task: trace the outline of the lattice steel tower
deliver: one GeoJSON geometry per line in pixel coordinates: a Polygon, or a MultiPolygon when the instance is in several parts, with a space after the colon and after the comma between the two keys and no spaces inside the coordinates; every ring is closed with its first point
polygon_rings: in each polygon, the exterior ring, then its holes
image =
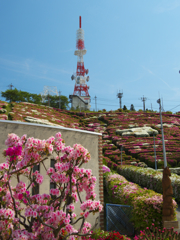
{"type": "Polygon", "coordinates": [[[79,28],[77,31],[76,48],[79,49],[75,51],[74,54],[75,55],[77,56],[77,67],[76,74],[71,76],[72,81],[73,80],[75,79],[75,83],[73,96],[74,95],[85,96],[89,96],[89,91],[88,93],[89,86],[85,83],[89,81],[89,76],[85,76],[85,74],[87,75],[89,71],[87,71],[89,70],[84,68],[84,62],[83,57],[86,53],[87,52],[85,48],[84,41],[84,31],[81,27],[81,15],[79,18],[79,28]]]}
{"type": "Polygon", "coordinates": [[[75,83],[73,95],[70,95],[70,99],[72,100],[72,106],[74,107],[78,107],[77,102],[80,102],[82,107],[82,104],[86,105],[86,108],[90,108],[89,101],[90,103],[90,98],[88,90],[89,88],[89,86],[87,86],[87,82],[89,81],[89,76],[85,76],[88,74],[89,70],[84,68],[84,62],[83,57],[86,53],[87,52],[85,48],[84,41],[84,31],[81,27],[81,15],[79,18],[79,29],[77,30],[76,45],[77,50],[73,54],[77,56],[77,66],[76,73],[71,76],[71,79],[76,81],[75,82],[75,83]],[[77,98],[76,100],[74,99],[77,98]]]}

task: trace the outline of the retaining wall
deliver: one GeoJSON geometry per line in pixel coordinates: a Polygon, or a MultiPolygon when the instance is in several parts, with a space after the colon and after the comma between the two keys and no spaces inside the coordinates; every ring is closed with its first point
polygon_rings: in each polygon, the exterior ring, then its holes
{"type": "MultiPolygon", "coordinates": [[[[42,139],[46,139],[50,137],[55,135],[57,132],[61,132],[62,137],[65,141],[66,146],[70,145],[72,147],[76,143],[80,144],[84,147],[87,148],[91,155],[91,160],[87,163],[82,166],[87,169],[92,169],[92,173],[97,179],[95,190],[96,194],[96,200],[100,200],[102,204],[104,200],[103,195],[103,183],[102,160],[102,133],[97,133],[75,129],[51,126],[36,124],[22,122],[18,122],[5,120],[0,120],[0,154],[6,148],[5,141],[9,133],[14,133],[21,137],[22,135],[27,134],[27,137],[32,137],[42,139]]],[[[40,194],[45,193],[49,193],[50,187],[50,182],[49,178],[46,174],[45,170],[40,166],[40,173],[44,175],[44,180],[40,188],[40,194]]],[[[94,215],[90,214],[87,220],[89,222],[93,225],[97,216],[99,216],[99,227],[104,228],[104,211],[99,214],[94,215]]],[[[1,154],[0,155],[0,163],[5,162],[5,157],[1,154]]],[[[48,169],[50,166],[50,160],[46,160],[45,164],[48,169]]],[[[79,204],[75,205],[76,214],[79,214],[78,210],[79,208],[79,204]]],[[[84,198],[85,194],[82,194],[82,198],[84,198]]]]}

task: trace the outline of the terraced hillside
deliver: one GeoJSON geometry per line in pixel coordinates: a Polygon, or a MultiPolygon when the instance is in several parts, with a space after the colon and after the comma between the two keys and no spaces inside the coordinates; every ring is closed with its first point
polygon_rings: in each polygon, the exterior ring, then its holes
{"type": "MultiPolygon", "coordinates": [[[[136,229],[144,229],[154,223],[156,226],[161,227],[162,209],[162,174],[161,172],[164,165],[163,158],[163,154],[161,137],[160,118],[159,113],[129,112],[112,111],[108,112],[81,112],[61,110],[43,106],[27,103],[14,103],[10,104],[0,101],[0,119],[27,122],[72,128],[102,133],[103,143],[103,158],[104,164],[110,168],[108,174],[104,173],[105,196],[104,200],[112,203],[132,205],[134,208],[134,225],[136,229]],[[138,210],[137,205],[141,207],[147,208],[147,203],[149,208],[146,214],[147,217],[146,222],[141,221],[144,217],[144,213],[138,210]],[[155,171],[154,140],[155,140],[156,155],[158,171],[155,171]],[[118,174],[114,174],[111,170],[116,170],[118,174]],[[155,211],[158,207],[159,212],[155,211]]],[[[180,150],[179,146],[180,138],[180,115],[175,115],[163,113],[163,123],[166,149],[166,153],[168,165],[171,169],[171,181],[173,189],[174,205],[176,209],[176,204],[180,202],[180,167],[180,150]]]]}
{"type": "MultiPolygon", "coordinates": [[[[153,133],[155,137],[156,155],[158,169],[164,166],[163,157],[160,122],[160,118],[158,113],[130,112],[120,112],[116,111],[96,113],[84,113],[61,110],[25,102],[8,104],[8,103],[0,101],[0,119],[35,123],[74,128],[90,131],[99,132],[103,133],[103,154],[106,161],[111,161],[118,165],[121,164],[121,145],[122,147],[122,164],[124,165],[137,164],[150,167],[155,168],[154,146],[153,133]]],[[[163,113],[163,123],[168,166],[172,168],[176,167],[180,167],[180,115],[172,115],[163,113]]]]}

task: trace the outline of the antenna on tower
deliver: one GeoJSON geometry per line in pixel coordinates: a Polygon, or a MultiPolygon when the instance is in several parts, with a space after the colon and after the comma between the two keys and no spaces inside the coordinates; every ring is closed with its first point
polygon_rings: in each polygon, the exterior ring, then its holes
{"type": "Polygon", "coordinates": [[[117,94],[118,99],[119,97],[120,109],[122,108],[121,102],[121,99],[123,95],[123,92],[118,91],[120,92],[118,93],[117,94]]]}
{"type": "Polygon", "coordinates": [[[81,16],[79,16],[79,28],[81,28],[81,16]]]}
{"type": "Polygon", "coordinates": [[[88,91],[89,89],[89,85],[88,87],[87,83],[89,80],[89,76],[87,76],[89,71],[88,69],[85,69],[84,64],[83,56],[85,55],[87,51],[86,51],[84,43],[84,31],[81,27],[82,23],[81,18],[81,16],[79,16],[79,29],[77,30],[76,39],[76,46],[77,50],[73,54],[77,56],[77,66],[76,73],[71,76],[71,79],[76,81],[75,82],[75,83],[73,95],[69,95],[70,100],[71,99],[73,109],[74,108],[81,107],[79,104],[82,104],[82,106],[84,109],[88,108],[89,110],[90,106],[89,104],[90,102],[90,96],[88,91]],[[75,98],[77,98],[80,100],[75,100],[75,98]]]}
{"type": "Polygon", "coordinates": [[[49,99],[50,92],[52,96],[53,95],[55,94],[57,97],[58,95],[57,87],[44,86],[43,92],[41,93],[40,93],[42,100],[42,102],[45,102],[45,100],[47,97],[48,95],[48,104],[50,107],[49,99]]]}

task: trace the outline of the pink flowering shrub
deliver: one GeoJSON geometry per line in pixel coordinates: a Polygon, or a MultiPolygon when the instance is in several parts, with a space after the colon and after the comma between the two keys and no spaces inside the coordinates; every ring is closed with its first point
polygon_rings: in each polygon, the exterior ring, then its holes
{"type": "Polygon", "coordinates": [[[5,114],[0,114],[0,120],[7,120],[8,118],[9,117],[5,114]]]}
{"type": "Polygon", "coordinates": [[[110,170],[107,166],[103,165],[103,173],[110,172],[110,170]]]}
{"type": "Polygon", "coordinates": [[[90,159],[90,155],[87,149],[79,144],[74,144],[73,147],[66,146],[60,132],[46,140],[35,139],[34,137],[28,138],[24,134],[21,138],[14,134],[9,134],[5,142],[7,149],[3,151],[6,158],[6,163],[0,164],[0,238],[4,240],[9,239],[28,239],[26,240],[35,239],[71,239],[71,240],[78,239],[78,236],[83,236],[90,235],[92,230],[91,224],[86,221],[89,214],[99,212],[103,209],[99,201],[95,201],[96,194],[94,190],[96,181],[96,177],[93,176],[90,169],[81,168],[82,163],[87,163],[90,159]],[[55,183],[56,187],[48,193],[32,195],[31,188],[35,185],[39,185],[43,183],[43,177],[38,170],[33,173],[33,167],[40,164],[44,168],[51,182],[55,183]],[[51,168],[47,169],[43,162],[52,154],[56,154],[56,159],[55,168],[51,168]],[[73,205],[80,200],[80,213],[78,217],[74,212],[75,205],[73,205]],[[85,191],[85,201],[82,201],[80,193],[85,191]],[[81,223],[79,229],[76,229],[76,223],[81,223]],[[17,181],[14,188],[10,185],[15,182],[15,178],[17,181]],[[22,181],[22,177],[27,180],[22,181]]]}

